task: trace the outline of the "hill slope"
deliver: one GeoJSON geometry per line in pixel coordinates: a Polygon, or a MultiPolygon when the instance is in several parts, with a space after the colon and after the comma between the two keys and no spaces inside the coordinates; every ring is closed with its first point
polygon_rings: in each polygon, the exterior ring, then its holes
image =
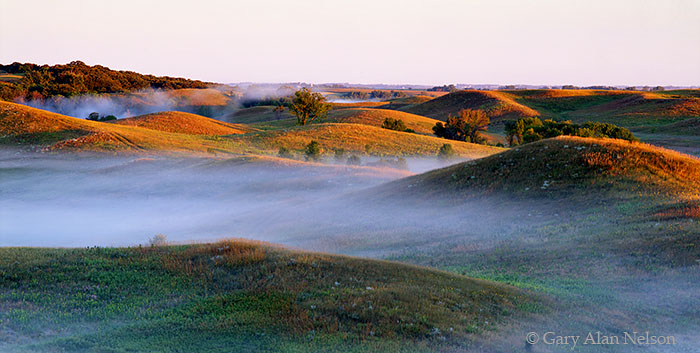
{"type": "Polygon", "coordinates": [[[458,155],[470,158],[478,158],[502,151],[502,148],[443,139],[435,137],[396,131],[366,125],[335,123],[325,123],[292,128],[283,130],[275,130],[229,137],[233,140],[251,146],[275,150],[284,147],[301,152],[312,139],[318,141],[325,152],[332,153],[334,149],[341,148],[348,152],[365,153],[380,155],[402,155],[435,156],[442,145],[446,143],[451,144],[458,155]]]}
{"type": "MultiPolygon", "coordinates": [[[[318,140],[327,153],[332,153],[333,149],[342,148],[349,152],[364,153],[379,155],[411,155],[434,156],[444,143],[451,143],[458,154],[464,157],[477,158],[499,152],[500,148],[446,140],[428,136],[394,131],[365,125],[351,124],[317,124],[281,130],[256,132],[246,134],[219,136],[196,135],[155,130],[138,126],[97,122],[74,118],[8,102],[0,102],[0,142],[13,145],[34,145],[50,150],[148,152],[207,153],[265,154],[276,153],[281,146],[301,152],[311,140],[318,140]]],[[[219,122],[182,113],[174,113],[179,118],[194,119],[199,124],[196,128],[179,126],[168,128],[173,130],[194,132],[212,128],[211,124],[219,122]]],[[[128,123],[158,124],[169,115],[155,115],[129,121],[128,123]]]]}
{"type": "Polygon", "coordinates": [[[244,125],[226,123],[213,119],[194,114],[173,111],[150,114],[129,118],[112,121],[114,124],[136,126],[154,130],[178,133],[201,135],[225,135],[245,133],[256,130],[244,125]]]}
{"type": "Polygon", "coordinates": [[[492,193],[507,193],[514,196],[547,197],[559,196],[568,197],[585,196],[589,192],[632,194],[651,192],[693,196],[700,196],[700,160],[677,152],[639,143],[631,143],[622,140],[569,137],[558,137],[524,145],[480,160],[462,163],[397,181],[385,186],[393,192],[422,195],[452,195],[457,198],[492,193]]]}
{"type": "Polygon", "coordinates": [[[433,135],[432,127],[440,120],[437,120],[413,114],[392,110],[382,109],[358,108],[356,109],[347,109],[335,110],[330,113],[327,121],[343,123],[351,123],[368,125],[380,127],[386,118],[399,119],[405,123],[406,127],[420,133],[433,135]]]}
{"type": "Polygon", "coordinates": [[[247,351],[352,350],[358,346],[371,350],[397,346],[420,351],[441,347],[451,350],[477,344],[512,317],[524,316],[522,308],[535,306],[540,301],[513,287],[424,268],[390,262],[288,250],[263,244],[239,240],[229,240],[212,244],[149,247],[68,249],[0,248],[0,271],[8,275],[0,278],[1,287],[10,289],[0,293],[0,301],[7,310],[0,311],[0,328],[12,334],[12,339],[0,344],[1,350],[38,351],[143,350],[219,351],[224,347],[245,346],[247,351]]]}
{"type": "Polygon", "coordinates": [[[522,117],[537,116],[538,112],[517,102],[507,93],[495,91],[487,91],[465,90],[448,94],[414,106],[409,107],[405,111],[411,113],[445,121],[450,114],[455,115],[462,109],[480,109],[485,111],[491,119],[492,123],[510,119],[516,119],[522,117]]]}

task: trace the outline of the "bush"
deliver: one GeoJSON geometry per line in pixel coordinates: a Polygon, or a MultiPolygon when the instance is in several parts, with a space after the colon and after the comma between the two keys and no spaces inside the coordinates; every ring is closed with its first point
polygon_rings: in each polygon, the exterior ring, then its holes
{"type": "Polygon", "coordinates": [[[358,156],[354,154],[347,158],[346,164],[351,165],[361,165],[361,158],[358,156]]]}
{"type": "Polygon", "coordinates": [[[342,148],[337,148],[339,149],[335,149],[335,152],[334,159],[339,162],[345,159],[345,150],[342,148]]]}
{"type": "Polygon", "coordinates": [[[405,132],[415,133],[415,131],[406,127],[404,122],[400,119],[386,118],[383,122],[381,126],[383,128],[396,131],[405,132]]]}
{"type": "Polygon", "coordinates": [[[320,145],[317,141],[313,140],[306,146],[305,150],[306,160],[310,160],[317,161],[320,159],[321,153],[320,145]]]}
{"type": "Polygon", "coordinates": [[[117,117],[113,115],[103,116],[99,116],[101,115],[97,112],[93,112],[88,115],[87,120],[103,122],[106,121],[117,120],[117,117]]]}
{"type": "Polygon", "coordinates": [[[278,156],[282,158],[293,158],[293,154],[292,153],[288,148],[284,147],[280,147],[278,152],[278,156]]]}
{"type": "Polygon", "coordinates": [[[439,159],[444,160],[448,160],[453,159],[455,158],[456,154],[451,144],[443,144],[440,148],[437,155],[439,159]]]}

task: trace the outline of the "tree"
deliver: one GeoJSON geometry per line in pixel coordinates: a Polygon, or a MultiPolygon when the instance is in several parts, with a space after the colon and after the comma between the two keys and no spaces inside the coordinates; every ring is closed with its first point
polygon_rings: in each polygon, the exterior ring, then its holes
{"type": "Polygon", "coordinates": [[[326,103],[325,98],[319,93],[312,93],[308,88],[303,88],[295,93],[292,104],[289,108],[292,113],[297,117],[297,125],[305,125],[312,122],[316,119],[324,119],[330,108],[330,104],[326,103]]]}
{"type": "Polygon", "coordinates": [[[99,113],[97,112],[91,112],[86,119],[89,120],[98,121],[100,117],[99,113]]]}
{"type": "Polygon", "coordinates": [[[305,151],[306,159],[309,160],[318,161],[320,158],[321,152],[320,145],[317,141],[313,140],[306,146],[305,151]]]}
{"type": "Polygon", "coordinates": [[[483,111],[479,110],[463,109],[455,116],[450,115],[446,123],[439,122],[432,128],[436,136],[454,140],[476,143],[485,143],[485,139],[480,134],[481,131],[486,131],[490,122],[489,118],[483,111]]]}

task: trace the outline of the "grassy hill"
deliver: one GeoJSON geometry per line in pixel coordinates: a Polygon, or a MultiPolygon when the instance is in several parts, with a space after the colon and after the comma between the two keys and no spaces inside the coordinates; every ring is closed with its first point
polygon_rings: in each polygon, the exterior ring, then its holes
{"type": "Polygon", "coordinates": [[[250,131],[255,129],[228,125],[206,118],[184,113],[172,113],[149,115],[122,123],[106,123],[74,118],[8,102],[0,102],[0,142],[6,145],[31,145],[53,151],[61,150],[72,151],[101,151],[139,153],[171,152],[175,153],[276,154],[280,146],[301,152],[311,140],[318,140],[325,152],[330,153],[339,148],[355,153],[381,155],[411,155],[434,156],[444,143],[451,143],[458,154],[464,157],[476,158],[499,152],[499,148],[441,139],[435,137],[394,131],[360,124],[314,124],[302,127],[229,135],[234,130],[241,132],[250,131]],[[225,132],[225,136],[215,136],[199,135],[205,133],[225,132]]]}
{"type": "Polygon", "coordinates": [[[0,343],[2,351],[145,351],[218,351],[235,347],[258,351],[359,350],[425,351],[476,348],[501,327],[535,310],[542,310],[542,302],[523,291],[508,286],[439,271],[391,262],[295,251],[249,241],[228,240],[210,244],[121,248],[54,249],[30,248],[0,248],[0,304],[0,326],[5,337],[0,343]]]}
{"type": "Polygon", "coordinates": [[[700,99],[698,95],[699,90],[688,90],[660,92],[619,91],[603,90],[529,90],[525,91],[511,91],[513,96],[519,102],[537,110],[545,118],[563,118],[578,121],[590,120],[612,123],[630,128],[641,126],[660,125],[690,117],[696,117],[700,115],[700,99]]]}
{"type": "Polygon", "coordinates": [[[480,109],[485,111],[491,119],[492,123],[496,123],[501,121],[510,119],[515,120],[521,117],[526,117],[539,115],[536,111],[515,101],[514,97],[507,93],[496,91],[486,91],[464,90],[445,95],[405,109],[406,112],[429,117],[440,120],[446,120],[450,114],[455,115],[462,109],[480,109]]]}
{"type": "Polygon", "coordinates": [[[458,155],[470,158],[478,158],[502,151],[502,148],[441,139],[436,137],[396,131],[360,124],[324,123],[279,130],[273,130],[257,133],[231,137],[231,139],[246,145],[276,150],[281,147],[293,150],[302,151],[311,140],[317,140],[325,152],[332,153],[334,149],[343,149],[347,152],[381,155],[435,156],[440,147],[446,143],[451,144],[458,155]]]}
{"type": "Polygon", "coordinates": [[[0,132],[3,136],[0,143],[7,145],[32,145],[52,151],[66,150],[68,151],[137,152],[165,152],[188,153],[239,152],[243,150],[243,146],[235,146],[216,137],[160,131],[142,127],[91,121],[66,116],[8,102],[0,102],[0,132]]]}
{"type": "Polygon", "coordinates": [[[398,181],[390,184],[391,191],[404,195],[412,193],[443,195],[451,195],[456,198],[491,193],[507,193],[514,196],[541,197],[576,197],[591,192],[635,195],[639,193],[661,193],[679,195],[698,196],[700,192],[700,160],[677,152],[641,143],[631,143],[623,140],[570,137],[558,137],[528,144],[475,161],[465,162],[398,181]]]}
{"type": "Polygon", "coordinates": [[[174,111],[162,112],[138,116],[130,118],[115,120],[111,123],[122,125],[136,126],[154,130],[178,133],[198,135],[225,135],[246,133],[256,130],[245,125],[225,123],[217,120],[193,114],[174,111]]]}
{"type": "Polygon", "coordinates": [[[346,123],[362,124],[380,127],[386,118],[401,120],[405,123],[406,127],[419,133],[433,135],[432,128],[438,120],[433,119],[413,114],[393,110],[383,109],[358,108],[356,109],[349,109],[335,110],[330,113],[327,121],[333,122],[346,123]]]}

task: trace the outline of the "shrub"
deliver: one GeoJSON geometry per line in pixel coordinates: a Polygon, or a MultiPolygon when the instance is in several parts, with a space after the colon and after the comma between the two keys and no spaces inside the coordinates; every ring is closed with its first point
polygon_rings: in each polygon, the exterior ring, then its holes
{"type": "Polygon", "coordinates": [[[437,155],[439,159],[443,160],[447,160],[454,159],[456,154],[451,144],[443,144],[440,148],[437,155]]]}
{"type": "Polygon", "coordinates": [[[406,132],[415,133],[415,131],[406,127],[404,122],[401,119],[385,118],[381,126],[383,128],[402,132],[406,132]]]}
{"type": "Polygon", "coordinates": [[[339,162],[345,159],[345,150],[342,148],[337,148],[339,149],[335,149],[335,152],[334,159],[339,162]]]}
{"type": "Polygon", "coordinates": [[[283,146],[284,147],[280,147],[278,152],[278,156],[284,158],[293,158],[293,155],[291,151],[287,148],[283,146]]]}
{"type": "Polygon", "coordinates": [[[349,156],[346,162],[349,165],[361,165],[361,158],[358,156],[354,154],[350,156],[349,156]]]}
{"type": "Polygon", "coordinates": [[[321,153],[320,145],[317,141],[313,140],[306,146],[305,150],[306,160],[310,160],[317,161],[320,159],[321,153]]]}

